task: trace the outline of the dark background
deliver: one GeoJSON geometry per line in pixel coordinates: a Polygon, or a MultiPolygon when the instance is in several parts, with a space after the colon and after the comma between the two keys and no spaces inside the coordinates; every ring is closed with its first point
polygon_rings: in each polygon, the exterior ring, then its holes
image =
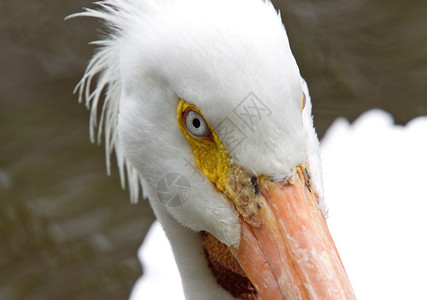
{"type": "MultiPolygon", "coordinates": [[[[142,201],[136,205],[129,204],[127,191],[121,190],[116,168],[110,178],[105,175],[104,148],[89,144],[88,136],[88,113],[72,92],[94,50],[88,43],[100,36],[99,23],[95,20],[79,18],[64,22],[64,17],[91,5],[89,1],[76,0],[70,1],[46,0],[32,1],[16,0],[0,2],[0,73],[0,299],[126,299],[141,271],[136,252],[153,218],[148,202],[142,201]]],[[[369,108],[380,107],[393,114],[397,122],[402,124],[419,115],[427,115],[427,1],[331,0],[307,1],[274,1],[286,23],[291,45],[303,75],[308,83],[313,101],[315,121],[320,137],[336,117],[343,116],[352,121],[369,108]]]]}

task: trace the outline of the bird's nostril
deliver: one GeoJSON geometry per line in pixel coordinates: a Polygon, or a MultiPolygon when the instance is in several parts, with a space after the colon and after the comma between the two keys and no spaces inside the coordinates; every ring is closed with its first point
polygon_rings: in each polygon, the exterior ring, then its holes
{"type": "Polygon", "coordinates": [[[253,186],[253,191],[256,196],[260,195],[259,194],[259,187],[258,183],[257,178],[256,176],[252,176],[251,179],[250,179],[253,186]]]}

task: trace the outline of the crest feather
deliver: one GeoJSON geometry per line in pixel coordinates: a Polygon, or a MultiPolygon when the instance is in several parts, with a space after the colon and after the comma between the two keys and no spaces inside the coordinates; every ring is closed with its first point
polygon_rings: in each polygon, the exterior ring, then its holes
{"type": "Polygon", "coordinates": [[[129,161],[125,158],[119,142],[117,127],[121,87],[116,42],[122,30],[120,25],[129,11],[126,6],[130,2],[125,0],[120,3],[120,1],[101,1],[95,3],[100,9],[85,9],[83,12],[72,15],[66,18],[79,17],[90,17],[102,19],[111,32],[101,40],[90,43],[98,46],[96,52],[90,61],[82,78],[75,88],[74,92],[79,94],[79,103],[84,102],[90,113],[89,129],[91,142],[101,144],[103,134],[105,138],[105,147],[107,174],[110,175],[111,171],[111,156],[113,152],[115,153],[119,171],[122,188],[125,188],[127,178],[131,202],[136,203],[139,197],[141,187],[139,174],[129,161]],[[101,111],[97,109],[102,106],[101,111]]]}

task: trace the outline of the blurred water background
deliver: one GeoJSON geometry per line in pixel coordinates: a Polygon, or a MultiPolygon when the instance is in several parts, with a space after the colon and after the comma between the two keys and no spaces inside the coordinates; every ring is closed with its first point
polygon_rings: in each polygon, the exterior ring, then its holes
{"type": "MultiPolygon", "coordinates": [[[[93,52],[94,47],[87,44],[102,33],[96,20],[77,18],[65,22],[63,17],[91,6],[90,1],[77,0],[71,1],[45,0],[33,1],[15,0],[0,3],[0,202],[0,299],[126,299],[142,270],[135,254],[154,217],[145,200],[135,205],[129,204],[127,191],[121,190],[116,169],[110,177],[106,177],[103,146],[90,145],[88,137],[88,113],[72,92],[93,52]]],[[[351,120],[370,108],[379,107],[391,113],[399,124],[403,124],[417,116],[427,114],[427,1],[334,0],[316,1],[312,0],[292,1],[281,0],[273,2],[281,11],[288,33],[291,45],[302,73],[308,83],[313,101],[316,126],[321,137],[335,118],[343,116],[351,120]]]]}

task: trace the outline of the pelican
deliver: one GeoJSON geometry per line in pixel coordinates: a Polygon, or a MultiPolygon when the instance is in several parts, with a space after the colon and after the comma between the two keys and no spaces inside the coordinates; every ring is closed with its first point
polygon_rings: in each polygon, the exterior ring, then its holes
{"type": "Polygon", "coordinates": [[[107,24],[109,34],[95,44],[99,46],[77,88],[81,99],[91,110],[91,136],[94,140],[98,106],[102,105],[98,139],[104,133],[108,168],[110,153],[115,152],[123,184],[127,176],[132,201],[137,201],[141,190],[150,203],[171,244],[181,277],[186,299],[356,299],[355,295],[325,221],[326,209],[324,201],[318,141],[313,125],[309,92],[293,56],[280,16],[269,1],[255,0],[105,0],[97,3],[98,8],[86,10],[78,15],[99,18],[107,24]]]}

